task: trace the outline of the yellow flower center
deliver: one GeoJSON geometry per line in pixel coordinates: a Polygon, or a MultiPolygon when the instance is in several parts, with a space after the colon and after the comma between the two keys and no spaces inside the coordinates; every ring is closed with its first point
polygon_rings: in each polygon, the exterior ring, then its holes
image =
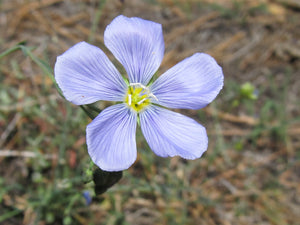
{"type": "Polygon", "coordinates": [[[139,83],[131,83],[128,88],[125,99],[125,103],[134,110],[134,111],[139,112],[149,105],[151,101],[151,98],[156,98],[149,90],[147,87],[139,83]]]}

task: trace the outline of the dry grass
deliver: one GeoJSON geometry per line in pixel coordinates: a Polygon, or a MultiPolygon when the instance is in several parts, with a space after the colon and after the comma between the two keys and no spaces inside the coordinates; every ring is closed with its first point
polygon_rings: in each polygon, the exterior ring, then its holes
{"type": "Polygon", "coordinates": [[[198,112],[181,110],[206,126],[210,137],[210,147],[202,159],[187,162],[178,158],[162,159],[154,156],[138,133],[139,156],[135,165],[125,172],[122,180],[101,197],[95,198],[91,205],[86,206],[78,194],[85,190],[92,190],[92,183],[86,184],[80,180],[89,163],[85,145],[85,129],[88,119],[78,108],[67,103],[58,94],[51,80],[39,66],[19,50],[1,58],[0,65],[1,84],[0,101],[0,184],[4,186],[0,192],[0,221],[4,224],[149,224],[187,224],[228,225],[267,224],[284,225],[299,224],[300,218],[299,154],[300,144],[300,110],[299,106],[300,86],[300,24],[299,3],[295,1],[265,0],[243,1],[181,0],[133,1],[53,0],[2,0],[0,4],[0,53],[25,40],[27,46],[35,47],[31,52],[38,58],[44,60],[53,68],[55,58],[77,42],[87,41],[104,49],[103,32],[106,26],[116,15],[137,16],[163,24],[166,52],[160,72],[164,71],[186,57],[196,52],[205,52],[211,54],[222,65],[225,76],[225,86],[215,103],[198,112]],[[258,90],[258,99],[254,101],[240,95],[240,86],[248,81],[258,90]]]}

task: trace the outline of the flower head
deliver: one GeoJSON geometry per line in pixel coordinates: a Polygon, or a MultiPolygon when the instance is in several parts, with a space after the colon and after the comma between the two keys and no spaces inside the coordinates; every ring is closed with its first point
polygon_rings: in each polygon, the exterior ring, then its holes
{"type": "Polygon", "coordinates": [[[197,53],[180,62],[167,71],[151,84],[148,83],[159,67],[164,56],[164,44],[161,24],[139,18],[128,18],[124,16],[118,16],[107,27],[104,34],[104,42],[107,47],[124,67],[128,77],[127,83],[102,50],[85,42],[80,42],[58,57],[55,66],[55,78],[66,99],[77,105],[88,104],[101,100],[121,102],[105,109],[87,126],[87,143],[88,151],[92,159],[102,170],[111,171],[120,171],[128,168],[135,162],[137,154],[135,136],[138,116],[139,116],[141,129],[151,149],[158,155],[163,157],[174,156],[180,156],[186,159],[197,159],[207,150],[208,140],[205,128],[192,119],[164,108],[200,109],[205,106],[215,98],[223,86],[223,76],[222,69],[211,56],[203,53],[197,53]]]}

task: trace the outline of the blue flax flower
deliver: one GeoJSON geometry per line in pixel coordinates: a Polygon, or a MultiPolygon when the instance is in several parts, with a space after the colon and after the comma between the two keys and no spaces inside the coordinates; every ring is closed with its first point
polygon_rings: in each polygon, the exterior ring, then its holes
{"type": "Polygon", "coordinates": [[[137,122],[139,118],[142,132],[150,147],[160,157],[177,156],[187,159],[197,159],[207,150],[208,140],[205,128],[192,119],[164,108],[199,109],[204,107],[216,97],[223,85],[223,76],[222,69],[211,56],[203,53],[197,53],[183,60],[164,73],[153,83],[149,84],[152,77],[159,67],[164,56],[164,43],[161,24],[139,18],[128,18],[122,15],[115,18],[107,27],[104,33],[104,42],[107,47],[124,67],[128,76],[128,83],[124,80],[119,72],[102,50],[85,42],[80,42],[58,57],[55,66],[55,78],[66,99],[77,105],[89,104],[101,100],[120,102],[105,109],[87,126],[86,132],[88,152],[94,163],[103,170],[110,171],[119,171],[129,168],[135,161],[137,156],[136,141],[135,137],[136,133],[137,122]]]}

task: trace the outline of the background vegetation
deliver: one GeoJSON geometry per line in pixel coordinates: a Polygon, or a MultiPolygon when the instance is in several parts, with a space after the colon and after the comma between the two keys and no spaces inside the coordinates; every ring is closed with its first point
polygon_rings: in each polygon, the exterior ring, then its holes
{"type": "MultiPolygon", "coordinates": [[[[229,225],[266,224],[285,225],[299,224],[300,218],[299,154],[300,142],[300,60],[300,6],[298,1],[288,0],[135,0],[11,0],[1,0],[0,8],[0,224],[118,224],[122,225],[183,224],[211,225],[220,224],[229,225]],[[131,168],[123,173],[123,178],[103,195],[95,195],[91,178],[94,167],[87,153],[85,141],[85,127],[91,121],[82,110],[59,96],[51,77],[56,57],[79,41],[87,41],[102,48],[116,62],[103,44],[103,32],[107,24],[119,14],[142,17],[163,24],[166,50],[160,73],[197,51],[212,54],[223,68],[225,76],[225,86],[215,102],[200,111],[179,110],[207,127],[210,139],[209,149],[200,160],[188,161],[177,158],[158,158],[148,147],[139,130],[137,134],[138,160],[131,168]]],[[[99,102],[99,107],[104,108],[111,103],[99,102]]]]}

